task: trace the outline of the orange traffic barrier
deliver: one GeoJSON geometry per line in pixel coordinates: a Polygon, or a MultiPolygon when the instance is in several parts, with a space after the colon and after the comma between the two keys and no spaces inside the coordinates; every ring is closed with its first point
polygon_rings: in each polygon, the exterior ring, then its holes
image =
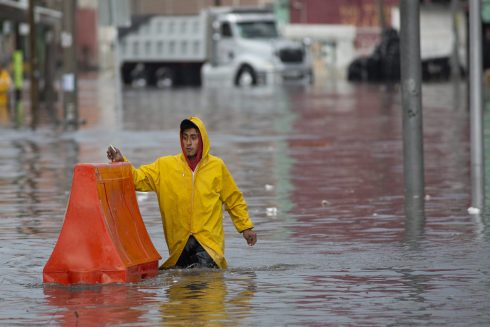
{"type": "Polygon", "coordinates": [[[144,278],[156,276],[158,272],[158,261],[161,257],[153,245],[142,220],[136,198],[130,163],[113,163],[111,164],[79,164],[75,166],[71,192],[63,226],[53,251],[43,270],[43,280],[47,283],[73,284],[78,283],[88,284],[122,282],[135,282],[144,278]]]}

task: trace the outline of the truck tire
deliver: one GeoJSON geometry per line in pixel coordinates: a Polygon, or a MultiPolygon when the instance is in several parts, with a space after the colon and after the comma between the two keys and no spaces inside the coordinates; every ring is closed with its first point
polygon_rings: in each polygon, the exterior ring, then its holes
{"type": "Polygon", "coordinates": [[[132,87],[138,87],[136,88],[146,87],[148,83],[148,74],[147,67],[142,63],[137,63],[134,67],[130,72],[130,83],[132,87]]]}
{"type": "Polygon", "coordinates": [[[235,81],[235,85],[239,87],[242,87],[253,86],[257,85],[257,75],[253,68],[247,65],[243,65],[239,70],[236,76],[235,81]]]}
{"type": "Polygon", "coordinates": [[[161,67],[156,70],[155,75],[155,83],[158,88],[169,88],[174,86],[175,82],[175,78],[174,73],[172,69],[167,67],[161,67]]]}

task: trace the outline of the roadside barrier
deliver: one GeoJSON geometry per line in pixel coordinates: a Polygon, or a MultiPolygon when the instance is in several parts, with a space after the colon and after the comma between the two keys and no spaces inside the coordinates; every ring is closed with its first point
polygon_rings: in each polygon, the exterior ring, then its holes
{"type": "Polygon", "coordinates": [[[162,258],[156,250],[144,225],[137,202],[131,171],[130,163],[112,163],[110,164],[77,164],[74,169],[72,187],[63,225],[58,240],[50,257],[43,270],[43,282],[50,283],[73,284],[77,283],[86,284],[124,282],[136,282],[146,278],[156,276],[158,272],[158,260],[162,258]]]}

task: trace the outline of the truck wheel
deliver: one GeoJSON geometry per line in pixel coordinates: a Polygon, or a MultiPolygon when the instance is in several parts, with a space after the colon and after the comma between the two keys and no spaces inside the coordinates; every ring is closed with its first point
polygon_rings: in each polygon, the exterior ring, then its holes
{"type": "Polygon", "coordinates": [[[235,85],[240,87],[253,86],[257,85],[257,76],[253,68],[249,66],[242,66],[238,72],[235,79],[235,85]]]}
{"type": "Polygon", "coordinates": [[[160,67],[162,68],[157,69],[156,74],[155,72],[156,86],[159,88],[169,88],[173,86],[174,86],[174,74],[172,69],[164,67],[160,67]]]}
{"type": "Polygon", "coordinates": [[[147,83],[148,75],[145,65],[143,63],[139,63],[135,65],[135,67],[131,70],[130,74],[131,86],[133,87],[137,87],[141,88],[142,87],[146,87],[147,83]]]}

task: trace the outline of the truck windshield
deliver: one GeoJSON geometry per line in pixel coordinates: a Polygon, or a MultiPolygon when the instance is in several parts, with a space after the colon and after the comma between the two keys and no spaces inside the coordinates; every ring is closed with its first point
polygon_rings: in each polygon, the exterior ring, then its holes
{"type": "Polygon", "coordinates": [[[246,38],[277,38],[278,34],[276,29],[276,25],[274,21],[256,21],[254,22],[243,22],[237,23],[238,30],[241,37],[246,38]]]}

